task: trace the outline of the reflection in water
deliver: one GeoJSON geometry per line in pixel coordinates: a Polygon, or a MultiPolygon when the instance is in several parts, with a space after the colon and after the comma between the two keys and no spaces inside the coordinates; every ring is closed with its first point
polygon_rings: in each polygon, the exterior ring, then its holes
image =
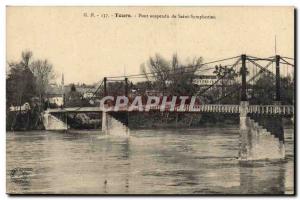
{"type": "Polygon", "coordinates": [[[191,130],[131,130],[130,136],[124,137],[103,134],[99,130],[62,133],[42,131],[7,133],[7,193],[28,193],[101,194],[136,194],[192,194],[196,193],[203,194],[272,194],[293,193],[293,134],[292,130],[286,130],[286,149],[287,157],[286,162],[262,162],[244,165],[237,162],[239,133],[237,128],[204,128],[191,130]]]}
{"type": "Polygon", "coordinates": [[[240,168],[240,178],[241,176],[240,183],[241,193],[244,194],[251,194],[255,193],[266,194],[283,194],[285,193],[284,189],[285,189],[284,181],[285,183],[284,169],[280,163],[266,163],[266,162],[261,164],[257,163],[254,164],[249,166],[245,166],[240,168]],[[272,171],[268,169],[272,167],[272,171]],[[265,166],[268,165],[270,166],[265,166]]]}

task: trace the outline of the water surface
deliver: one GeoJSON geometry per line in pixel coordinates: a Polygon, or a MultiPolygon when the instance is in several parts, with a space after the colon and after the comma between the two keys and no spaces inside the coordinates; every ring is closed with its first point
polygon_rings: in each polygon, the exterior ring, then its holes
{"type": "Polygon", "coordinates": [[[237,160],[239,144],[239,135],[238,128],[201,128],[197,129],[131,130],[129,137],[123,136],[106,135],[99,130],[70,132],[64,133],[43,131],[21,132],[7,132],[7,192],[12,193],[91,194],[225,194],[276,194],[293,193],[294,162],[293,155],[293,130],[285,130],[287,162],[261,162],[249,165],[241,165],[237,160]]]}

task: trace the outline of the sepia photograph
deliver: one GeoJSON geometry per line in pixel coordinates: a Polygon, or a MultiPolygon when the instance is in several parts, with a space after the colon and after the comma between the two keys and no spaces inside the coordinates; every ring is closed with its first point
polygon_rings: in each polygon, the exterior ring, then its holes
{"type": "Polygon", "coordinates": [[[6,119],[6,193],[10,195],[31,195],[35,194],[66,195],[284,195],[296,195],[296,175],[295,106],[296,102],[295,93],[296,9],[291,6],[81,6],[13,6],[6,6],[6,119]]]}

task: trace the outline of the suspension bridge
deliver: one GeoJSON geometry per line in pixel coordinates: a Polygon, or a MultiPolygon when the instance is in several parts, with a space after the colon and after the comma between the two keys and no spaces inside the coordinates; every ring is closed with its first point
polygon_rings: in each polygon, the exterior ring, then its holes
{"type": "MultiPolygon", "coordinates": [[[[281,96],[281,92],[283,88],[281,84],[283,78],[291,77],[293,82],[294,72],[294,59],[287,57],[278,55],[265,58],[256,57],[243,54],[242,55],[200,64],[193,73],[198,74],[209,73],[219,65],[226,66],[228,70],[238,72],[238,75],[230,80],[236,82],[219,95],[207,102],[204,101],[199,104],[192,107],[188,105],[175,105],[174,109],[167,109],[163,112],[206,113],[225,113],[235,115],[239,115],[240,121],[240,143],[239,160],[283,159],[285,157],[284,140],[284,132],[282,122],[282,118],[294,118],[294,108],[293,103],[287,104],[283,104],[281,96]],[[252,99],[255,98],[255,82],[263,75],[268,75],[274,82],[273,91],[266,92],[274,92],[274,98],[270,100],[271,104],[265,105],[252,103],[252,99]],[[223,103],[226,98],[229,103],[231,98],[238,98],[238,104],[223,103]]],[[[67,122],[63,120],[64,118],[57,116],[63,116],[69,113],[76,113],[97,112],[102,113],[102,131],[106,132],[110,129],[111,120],[119,122],[126,127],[128,126],[128,115],[133,112],[141,111],[137,109],[130,110],[128,105],[122,106],[116,111],[113,104],[106,104],[105,108],[111,107],[109,111],[103,107],[77,107],[67,108],[49,109],[45,111],[44,120],[45,127],[50,130],[63,129],[68,129],[67,122]]],[[[124,81],[124,96],[131,96],[130,91],[129,80],[141,78],[147,76],[148,79],[159,75],[154,72],[137,74],[125,76],[104,77],[101,83],[94,92],[94,96],[103,97],[109,95],[108,86],[109,82],[124,81]]],[[[228,74],[219,74],[217,79],[210,85],[200,88],[194,95],[202,99],[213,90],[220,83],[226,87],[228,80],[228,74]]],[[[181,67],[181,71],[173,71],[169,74],[179,74],[190,73],[189,68],[191,66],[181,67]],[[183,72],[182,68],[187,68],[183,72]]],[[[150,106],[149,111],[156,112],[161,112],[161,105],[150,106]]]]}

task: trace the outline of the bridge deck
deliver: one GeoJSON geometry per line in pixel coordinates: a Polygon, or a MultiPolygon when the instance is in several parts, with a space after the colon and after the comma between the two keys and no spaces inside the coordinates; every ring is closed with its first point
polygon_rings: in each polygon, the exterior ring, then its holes
{"type": "MultiPolygon", "coordinates": [[[[186,105],[182,107],[176,105],[172,110],[169,105],[164,108],[160,106],[151,106],[149,111],[180,112],[185,112],[208,113],[240,113],[240,105],[226,105],[208,104],[203,105],[196,105],[193,107],[186,105]]],[[[294,115],[294,106],[290,105],[249,105],[247,109],[247,113],[256,114],[268,114],[289,115],[294,115]]],[[[70,107],[72,108],[53,109],[49,109],[45,112],[52,113],[64,113],[95,112],[101,112],[104,110],[99,107],[70,107]]],[[[105,107],[111,110],[107,112],[135,112],[139,111],[146,112],[146,106],[141,107],[144,109],[139,110],[138,108],[130,110],[128,106],[121,107],[105,107]]]]}

